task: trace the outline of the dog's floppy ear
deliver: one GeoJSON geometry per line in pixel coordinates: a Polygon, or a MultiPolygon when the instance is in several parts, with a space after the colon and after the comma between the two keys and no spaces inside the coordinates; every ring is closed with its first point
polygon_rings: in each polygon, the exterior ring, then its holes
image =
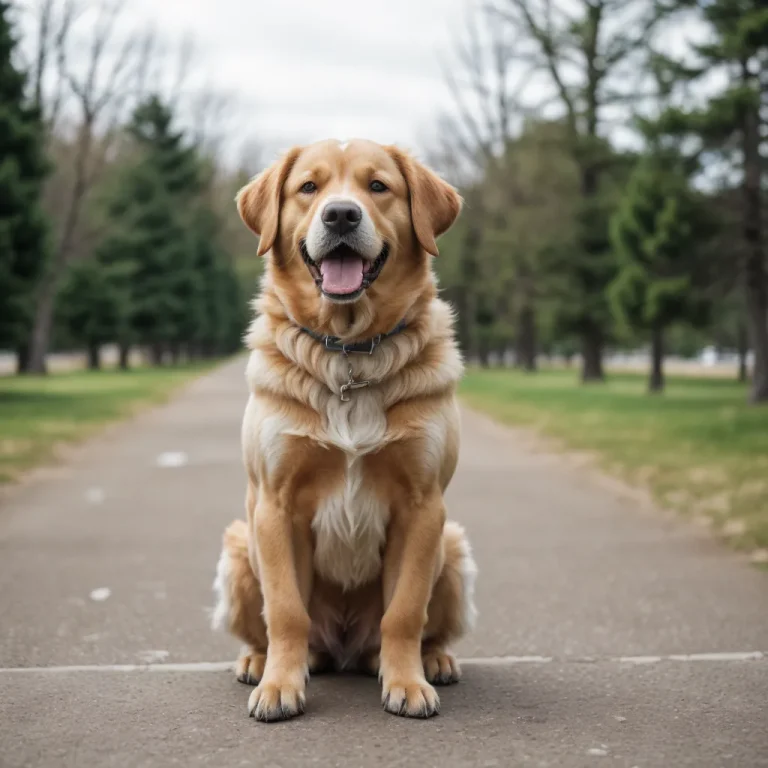
{"type": "Polygon", "coordinates": [[[460,213],[462,200],[457,191],[435,173],[396,147],[388,147],[389,151],[398,165],[409,187],[412,222],[417,239],[423,249],[433,256],[438,256],[436,238],[449,229],[460,213]]]}
{"type": "Polygon", "coordinates": [[[294,147],[280,159],[260,174],[240,190],[236,197],[238,211],[243,221],[259,238],[258,256],[262,256],[272,248],[278,234],[281,197],[283,185],[301,151],[301,147],[294,147]]]}

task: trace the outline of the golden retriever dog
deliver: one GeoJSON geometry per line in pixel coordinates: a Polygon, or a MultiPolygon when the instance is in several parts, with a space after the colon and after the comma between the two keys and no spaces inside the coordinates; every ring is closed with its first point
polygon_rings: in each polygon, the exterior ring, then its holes
{"type": "Polygon", "coordinates": [[[360,140],[344,144],[331,140],[292,150],[241,190],[236,200],[243,222],[259,237],[258,254],[268,258],[255,318],[246,337],[250,353],[246,376],[250,392],[242,427],[242,445],[247,478],[246,521],[236,521],[226,530],[215,583],[218,599],[213,621],[246,643],[236,668],[237,680],[256,686],[249,697],[248,713],[261,721],[283,720],[304,712],[308,674],[332,668],[379,675],[384,709],[400,716],[427,717],[438,713],[439,699],[433,685],[457,682],[461,671],[448,646],[472,626],[475,565],[462,527],[447,520],[443,495],[457,464],[460,424],[454,389],[463,371],[450,309],[438,296],[429,258],[438,254],[436,238],[450,227],[460,212],[461,198],[449,184],[397,148],[360,140]]]}

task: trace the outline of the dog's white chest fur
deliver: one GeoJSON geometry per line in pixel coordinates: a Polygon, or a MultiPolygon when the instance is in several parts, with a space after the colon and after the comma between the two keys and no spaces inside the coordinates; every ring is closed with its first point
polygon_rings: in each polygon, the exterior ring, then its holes
{"type": "Polygon", "coordinates": [[[389,515],[388,503],[377,497],[371,483],[364,478],[362,457],[380,447],[385,439],[387,423],[379,392],[372,388],[359,390],[351,393],[349,402],[343,402],[337,397],[330,398],[328,402],[324,442],[343,451],[346,458],[345,481],[330,495],[321,500],[313,520],[313,528],[315,535],[315,565],[320,575],[349,590],[376,577],[381,567],[381,556],[389,515]]]}

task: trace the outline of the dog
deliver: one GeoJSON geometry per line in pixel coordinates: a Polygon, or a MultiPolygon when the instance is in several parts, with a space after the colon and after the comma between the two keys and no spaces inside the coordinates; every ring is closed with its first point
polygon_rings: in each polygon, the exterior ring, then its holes
{"type": "Polygon", "coordinates": [[[250,354],[246,375],[250,393],[242,425],[243,458],[247,474],[246,517],[226,528],[214,587],[218,596],[212,622],[246,643],[235,669],[238,680],[255,686],[248,701],[248,713],[261,721],[283,720],[303,713],[308,675],[331,669],[360,671],[380,677],[384,710],[401,716],[428,717],[439,711],[439,699],[433,685],[457,682],[461,671],[448,646],[473,627],[475,563],[463,528],[447,520],[443,495],[458,462],[460,424],[455,391],[463,369],[449,306],[439,298],[430,258],[438,255],[436,240],[458,217],[463,202],[455,189],[401,149],[357,139],[344,145],[332,140],[292,149],[238,192],[237,206],[244,223],[259,237],[258,256],[268,256],[255,316],[246,337],[250,354]]]}

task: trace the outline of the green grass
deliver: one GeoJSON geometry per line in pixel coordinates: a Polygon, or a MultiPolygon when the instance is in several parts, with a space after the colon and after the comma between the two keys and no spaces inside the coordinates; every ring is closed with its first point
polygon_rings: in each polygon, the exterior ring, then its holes
{"type": "Polygon", "coordinates": [[[463,384],[462,394],[469,406],[486,412],[504,422],[531,427],[562,442],[565,448],[593,454],[598,466],[637,486],[647,487],[661,505],[710,522],[740,550],[768,549],[768,407],[748,406],[745,387],[733,381],[709,378],[669,377],[665,394],[656,397],[645,394],[646,377],[638,374],[612,374],[605,385],[579,385],[575,371],[545,370],[533,375],[507,370],[470,370],[463,384]]]}
{"type": "Polygon", "coordinates": [[[61,446],[82,440],[104,424],[129,416],[142,406],[163,402],[179,386],[211,367],[210,363],[162,368],[139,368],[126,372],[111,370],[54,374],[44,377],[0,377],[0,483],[6,483],[18,477],[23,471],[50,461],[61,446]]]}

